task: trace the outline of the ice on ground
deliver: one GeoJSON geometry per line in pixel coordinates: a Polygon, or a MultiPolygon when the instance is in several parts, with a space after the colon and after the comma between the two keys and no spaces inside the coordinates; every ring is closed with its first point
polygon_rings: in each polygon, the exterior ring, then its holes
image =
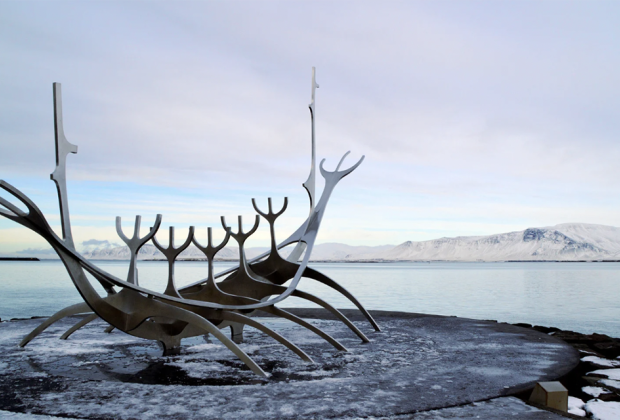
{"type": "Polygon", "coordinates": [[[583,392],[594,397],[594,398],[598,398],[601,394],[606,394],[611,392],[601,387],[590,386],[586,386],[582,388],[583,392]]]}
{"type": "Polygon", "coordinates": [[[203,343],[205,344],[199,344],[190,346],[186,346],[184,349],[185,353],[196,353],[215,350],[215,349],[219,349],[223,346],[219,344],[207,343],[203,343]]]}
{"type": "MultiPolygon", "coordinates": [[[[25,373],[39,368],[51,375],[49,379],[27,381],[36,385],[35,393],[22,386],[22,397],[33,410],[58,415],[122,419],[158,420],[163,418],[191,420],[210,418],[237,420],[243,416],[256,419],[287,418],[341,418],[345,416],[368,418],[398,412],[412,412],[488,398],[502,392],[504,386],[540,380],[554,371],[546,368],[568,369],[565,359],[578,360],[571,346],[554,344],[553,339],[534,332],[526,338],[536,344],[528,344],[520,334],[494,334],[492,327],[475,327],[469,320],[438,318],[405,320],[386,318],[380,321],[384,332],[373,336],[373,343],[365,344],[337,321],[313,321],[349,348],[350,352],[338,352],[323,340],[319,345],[303,347],[316,363],[306,364],[287,348],[273,341],[269,336],[249,330],[241,348],[248,352],[257,352],[253,357],[275,380],[267,381],[255,377],[231,351],[210,336],[211,343],[200,337],[190,340],[180,355],[162,357],[155,343],[119,334],[108,336],[101,333],[102,328],[89,325],[79,331],[80,340],[75,339],[75,349],[100,348],[101,352],[55,353],[58,348],[69,348],[70,342],[63,342],[53,334],[44,334],[32,343],[36,347],[50,346],[48,355],[39,350],[17,349],[16,343],[2,348],[12,357],[8,367],[21,368],[25,373]],[[60,383],[64,387],[48,389],[52,383],[60,383]],[[172,382],[157,375],[169,374],[172,382]],[[540,346],[539,341],[549,340],[550,344],[540,346]],[[106,345],[101,345],[101,338],[106,338],[106,345]]],[[[450,413],[455,419],[473,409],[480,418],[504,420],[504,412],[522,420],[540,418],[540,413],[519,401],[503,399],[492,404],[435,412],[433,416],[418,419],[439,419],[450,413]],[[499,411],[500,417],[488,415],[499,411]]],[[[282,335],[307,339],[313,335],[287,329],[277,329],[282,335]]],[[[24,330],[33,323],[24,323],[24,330]]],[[[12,382],[5,374],[5,383],[12,382]]],[[[58,329],[63,332],[70,324],[58,329]]]]}
{"type": "Polygon", "coordinates": [[[575,397],[569,396],[568,403],[568,412],[575,415],[581,416],[585,416],[586,414],[585,410],[583,410],[583,406],[585,405],[584,401],[580,399],[575,397]]]}
{"type": "Polygon", "coordinates": [[[47,373],[43,372],[28,372],[24,374],[25,377],[32,378],[45,378],[49,376],[47,373]]]}
{"type": "Polygon", "coordinates": [[[580,359],[582,360],[580,361],[593,363],[600,366],[613,367],[615,367],[620,366],[620,361],[607,359],[596,356],[587,356],[580,359]]]}
{"type": "Polygon", "coordinates": [[[620,369],[600,369],[588,373],[588,375],[600,375],[605,376],[609,379],[616,380],[620,380],[620,369]]]}
{"type": "Polygon", "coordinates": [[[585,411],[595,420],[616,420],[620,419],[620,402],[607,402],[599,400],[594,400],[585,404],[584,407],[585,411]]]}
{"type": "Polygon", "coordinates": [[[475,374],[479,374],[485,376],[491,376],[495,377],[500,376],[510,376],[515,373],[506,369],[495,367],[468,367],[467,370],[468,371],[475,374]]]}
{"type": "Polygon", "coordinates": [[[61,417],[63,418],[53,416],[45,415],[39,415],[27,413],[17,413],[6,411],[0,410],[0,419],[5,420],[78,420],[78,419],[66,417],[61,417]]]}
{"type": "Polygon", "coordinates": [[[7,331],[4,328],[3,333],[0,337],[0,344],[11,343],[13,343],[21,341],[24,335],[22,331],[7,331]]]}
{"type": "Polygon", "coordinates": [[[212,377],[215,372],[234,372],[234,369],[228,366],[215,362],[208,363],[204,362],[197,363],[195,362],[167,362],[166,365],[178,367],[186,372],[188,376],[196,378],[207,378],[212,377]]]}
{"type": "Polygon", "coordinates": [[[329,370],[318,369],[320,370],[312,371],[301,371],[297,372],[298,374],[302,376],[323,377],[328,376],[332,376],[340,372],[335,370],[327,371],[329,370]]]}

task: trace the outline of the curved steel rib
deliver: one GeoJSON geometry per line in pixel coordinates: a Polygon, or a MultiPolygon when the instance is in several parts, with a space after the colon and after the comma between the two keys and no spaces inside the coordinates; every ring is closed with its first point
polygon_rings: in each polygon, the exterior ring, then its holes
{"type": "MultiPolygon", "coordinates": [[[[286,292],[286,288],[281,286],[275,285],[262,279],[254,274],[248,266],[245,257],[244,244],[248,237],[257,229],[259,222],[259,217],[257,214],[254,226],[251,231],[247,233],[243,233],[242,228],[242,219],[239,215],[239,231],[230,235],[239,243],[239,269],[217,285],[218,289],[226,293],[250,298],[259,301],[273,295],[280,295],[286,292]]],[[[337,310],[322,300],[309,294],[293,290],[291,295],[306,299],[318,304],[333,313],[358,335],[363,341],[368,342],[368,338],[337,310]]],[[[340,343],[321,331],[320,335],[324,338],[329,337],[328,341],[340,350],[346,349],[340,343]]],[[[274,214],[270,206],[269,214],[263,214],[272,222],[283,212],[286,206],[286,199],[285,206],[279,213],[274,214]]],[[[225,222],[225,220],[222,216],[222,224],[225,229],[229,229],[225,222]]],[[[313,331],[320,331],[318,328],[314,327],[313,331]]],[[[273,230],[273,225],[271,222],[271,227],[273,230]]]]}
{"type": "MultiPolygon", "coordinates": [[[[238,233],[232,233],[231,228],[226,225],[225,218],[221,218],[222,224],[227,233],[237,241],[239,246],[239,269],[223,281],[218,284],[211,280],[202,290],[201,297],[212,301],[241,304],[246,304],[250,302],[258,302],[262,299],[283,292],[285,288],[264,281],[254,275],[247,265],[245,256],[244,243],[251,234],[255,232],[259,224],[259,216],[257,215],[253,228],[245,234],[242,229],[242,217],[238,216],[239,228],[238,233]]],[[[286,318],[307,328],[324,338],[339,350],[346,350],[339,342],[319,329],[291,314],[286,313],[286,318]]],[[[316,297],[313,301],[337,312],[339,312],[316,297]]],[[[266,307],[261,309],[274,313],[272,309],[266,307]]],[[[283,209],[275,217],[282,213],[283,209]]],[[[210,255],[216,255],[211,251],[210,255]]],[[[292,293],[297,296],[296,291],[292,293]]]]}
{"type": "Polygon", "coordinates": [[[22,340],[19,344],[19,347],[25,347],[29,342],[40,334],[51,325],[59,320],[69,316],[93,311],[86,303],[79,303],[63,309],[57,312],[42,323],[30,333],[25,337],[22,340]]]}
{"type": "Polygon", "coordinates": [[[227,311],[222,311],[223,317],[224,319],[255,328],[273,338],[288,348],[299,356],[303,360],[310,363],[314,362],[311,357],[298,347],[287,339],[271,329],[256,321],[248,317],[238,313],[227,311]]]}
{"type": "Polygon", "coordinates": [[[98,315],[93,313],[87,316],[81,320],[65,332],[60,338],[61,339],[65,340],[76,331],[91,322],[99,318],[98,315]]]}
{"type": "MultiPolygon", "coordinates": [[[[224,305],[213,303],[194,300],[176,298],[152,291],[120,279],[106,272],[92,263],[74,250],[65,246],[62,240],[57,236],[35,204],[16,188],[4,181],[0,179],[0,187],[13,195],[30,209],[29,213],[23,213],[24,217],[14,217],[10,215],[5,216],[41,235],[56,251],[60,250],[71,256],[80,266],[93,276],[106,287],[115,286],[141,293],[145,295],[160,299],[164,301],[193,306],[199,308],[242,310],[258,309],[264,307],[271,306],[273,301],[261,302],[245,305],[224,305]]],[[[277,300],[283,300],[280,295],[277,300]]]]}
{"type": "MultiPolygon", "coordinates": [[[[262,277],[277,285],[282,285],[294,276],[300,265],[287,260],[281,257],[276,243],[275,234],[275,223],[278,217],[283,213],[287,206],[288,201],[285,197],[283,208],[277,213],[273,213],[271,199],[272,198],[268,198],[268,212],[264,213],[257,206],[255,199],[251,200],[255,211],[268,221],[270,227],[271,243],[270,253],[267,258],[250,266],[253,272],[262,277]]],[[[327,309],[340,319],[365,342],[369,341],[367,337],[345,317],[342,313],[325,302],[307,293],[298,291],[301,293],[294,292],[292,295],[304,298],[320,305],[327,309]]],[[[373,327],[378,328],[378,326],[374,320],[355,298],[341,286],[333,280],[328,278],[323,283],[338,291],[354,302],[366,316],[373,327]]],[[[303,276],[307,278],[310,268],[306,267],[303,276]]],[[[314,270],[309,273],[314,274],[314,270]]]]}
{"type": "MultiPolygon", "coordinates": [[[[363,162],[364,156],[355,164],[351,167],[342,171],[338,171],[344,159],[349,153],[348,151],[340,161],[336,171],[331,172],[324,169],[323,166],[325,159],[323,159],[320,166],[321,172],[326,181],[325,186],[320,199],[311,217],[299,228],[284,241],[279,244],[278,249],[300,241],[306,243],[308,247],[303,259],[285,292],[269,300],[251,305],[247,305],[237,308],[227,307],[222,309],[256,309],[277,303],[287,298],[297,286],[308,264],[311,252],[314,245],[320,224],[325,212],[325,208],[335,187],[340,180],[349,174],[363,162]]],[[[204,284],[204,279],[186,286],[179,291],[182,292],[196,286],[204,284]]],[[[232,268],[218,273],[215,278],[234,272],[238,268],[232,268]]],[[[259,260],[269,255],[268,251],[248,261],[250,263],[259,260]]]]}
{"type": "MultiPolygon", "coordinates": [[[[82,269],[80,262],[64,249],[54,244],[55,249],[65,264],[70,275],[83,297],[96,314],[116,327],[130,334],[145,338],[161,340],[165,347],[176,334],[170,335],[164,328],[162,336],[163,325],[146,322],[150,317],[167,318],[186,325],[190,325],[213,335],[238,357],[256,374],[263,377],[267,377],[266,373],[244,352],[233,342],[221,333],[219,329],[206,319],[193,312],[156,300],[146,297],[127,288],[116,294],[103,299],[99,297],[88,281],[82,269]],[[159,328],[154,330],[155,325],[159,328]]],[[[179,334],[185,327],[181,324],[179,334]]],[[[175,324],[169,324],[174,328],[175,324]]]]}
{"type": "Polygon", "coordinates": [[[58,238],[36,205],[21,192],[6,182],[0,180],[0,187],[13,195],[29,209],[27,214],[4,200],[0,202],[14,214],[5,211],[1,214],[38,233],[49,242],[61,259],[75,285],[86,303],[64,309],[43,323],[21,342],[22,346],[28,343],[31,339],[58,319],[72,313],[88,312],[92,311],[111,325],[133,335],[144,338],[159,340],[166,345],[181,339],[167,333],[163,325],[146,321],[151,317],[161,317],[176,320],[176,325],[171,324],[172,328],[180,329],[179,334],[186,327],[178,324],[190,325],[211,334],[219,340],[244,362],[252,371],[263,377],[267,376],[261,368],[233,342],[221,333],[218,328],[202,317],[190,311],[171,305],[170,303],[186,303],[179,299],[153,293],[127,282],[122,281],[98,269],[58,238]],[[121,292],[101,298],[90,284],[84,273],[83,268],[92,273],[99,280],[104,277],[114,284],[124,288],[121,292]],[[141,295],[138,291],[142,291],[148,296],[159,297],[170,304],[141,295]]]}
{"type": "Polygon", "coordinates": [[[306,267],[303,277],[309,278],[319,282],[339,292],[353,303],[370,323],[377,332],[381,331],[381,329],[374,319],[357,299],[345,288],[324,274],[310,267],[306,267]]]}
{"type": "MultiPolygon", "coordinates": [[[[94,275],[100,281],[105,280],[124,288],[128,293],[132,290],[144,292],[151,296],[174,303],[177,299],[159,295],[113,277],[92,265],[73,250],[66,247],[52,231],[39,209],[25,196],[15,188],[4,182],[0,182],[0,186],[14,195],[28,207],[29,213],[23,212],[10,204],[6,207],[13,211],[14,215],[8,214],[10,218],[42,235],[55,249],[65,264],[81,294],[92,309],[106,320],[111,320],[112,325],[125,331],[136,335],[135,330],[143,325],[148,317],[143,315],[136,318],[137,314],[124,313],[113,305],[101,305],[105,301],[99,297],[89,284],[82,271],[82,266],[94,275]]],[[[186,315],[186,322],[213,333],[219,339],[222,334],[209,322],[210,329],[205,325],[207,321],[202,318],[188,320],[186,315]]],[[[337,346],[337,342],[313,326],[302,320],[296,320],[301,324],[320,335],[337,346]]],[[[222,339],[222,341],[258,374],[257,366],[253,366],[238,353],[245,354],[222,339]]],[[[163,303],[146,298],[134,292],[133,293],[138,300],[147,300],[150,304],[163,303]]],[[[289,319],[295,319],[284,311],[278,311],[279,315],[289,319]]],[[[120,298],[121,293],[108,297],[112,299],[120,298]]],[[[184,304],[195,305],[194,302],[183,301],[184,304]]],[[[169,305],[165,304],[167,308],[176,308],[169,305]]],[[[153,316],[163,316],[160,312],[153,316]]],[[[183,317],[176,317],[177,320],[183,320],[183,317]]]]}
{"type": "MultiPolygon", "coordinates": [[[[316,327],[273,305],[292,295],[310,300],[331,311],[365,341],[369,340],[344,315],[319,298],[296,289],[301,277],[307,272],[307,265],[329,197],[338,182],[360,165],[364,158],[347,170],[338,171],[348,152],[343,156],[334,172],[325,171],[321,161],[320,170],[326,182],[321,198],[315,208],[315,171],[314,96],[317,86],[313,67],[311,115],[312,123],[312,163],[309,178],[303,185],[310,197],[310,213],[306,222],[280,246],[276,246],[272,222],[286,209],[287,199],[282,210],[274,215],[269,199],[269,217],[274,216],[270,223],[272,234],[272,263],[282,260],[278,252],[278,247],[298,243],[291,257],[295,259],[307,248],[301,264],[282,264],[274,270],[268,270],[264,278],[253,273],[245,257],[243,242],[258,228],[259,216],[251,231],[244,234],[239,217],[239,232],[233,235],[240,244],[240,265],[235,273],[222,282],[222,287],[241,286],[251,291],[245,297],[228,294],[218,288],[210,269],[210,279],[200,292],[212,293],[213,288],[221,294],[229,296],[224,303],[182,298],[174,284],[174,262],[179,253],[188,246],[193,238],[193,227],[182,248],[174,248],[172,229],[169,249],[163,248],[154,237],[161,223],[161,215],[157,216],[156,224],[145,238],[139,238],[140,215],[136,219],[133,239],[128,239],[123,233],[117,217],[118,234],[129,247],[132,255],[127,281],[121,280],[95,266],[76,252],[71,231],[66,190],[66,155],[77,152],[77,147],[68,142],[64,136],[59,83],[54,85],[56,148],[56,169],[51,176],[58,189],[62,226],[62,240],[56,235],[37,206],[21,192],[4,181],[0,181],[0,186],[26,205],[28,212],[23,211],[0,197],[0,214],[36,232],[48,241],[61,258],[85,303],[63,309],[43,323],[22,341],[24,345],[55,321],[70,314],[94,311],[64,333],[61,338],[65,339],[78,329],[99,317],[110,323],[111,327],[139,337],[158,340],[170,349],[178,346],[183,338],[206,332],[215,336],[255,372],[262,376],[267,376],[254,361],[220,331],[210,320],[221,320],[238,325],[251,325],[268,334],[309,362],[309,356],[275,332],[236,311],[260,310],[278,315],[304,326],[322,337],[341,350],[346,350],[342,345],[316,327]],[[165,294],[155,293],[139,286],[136,264],[138,251],[150,238],[169,261],[169,279],[165,294]],[[108,294],[107,298],[100,297],[85,276],[84,269],[103,285],[108,294]],[[292,280],[288,287],[268,282],[267,277],[281,281],[285,276],[292,280]],[[120,287],[118,294],[113,287],[120,287]]],[[[191,285],[184,290],[194,290],[191,285]]],[[[356,300],[357,306],[363,309],[356,300]]]]}

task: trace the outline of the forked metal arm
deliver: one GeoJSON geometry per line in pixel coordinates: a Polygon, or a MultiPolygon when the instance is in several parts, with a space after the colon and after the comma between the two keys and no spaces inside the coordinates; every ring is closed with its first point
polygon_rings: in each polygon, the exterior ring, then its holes
{"type": "Polygon", "coordinates": [[[135,218],[134,232],[132,237],[128,238],[124,233],[122,229],[121,216],[116,216],[116,230],[118,235],[128,247],[130,251],[130,265],[127,278],[127,282],[138,285],[137,257],[139,251],[142,247],[144,245],[155,236],[161,224],[162,219],[162,215],[158,213],[154,225],[151,229],[148,234],[141,238],[140,237],[141,216],[137,215],[135,218]]]}
{"type": "Polygon", "coordinates": [[[224,216],[221,216],[221,221],[222,225],[225,230],[230,231],[230,236],[232,236],[239,245],[239,271],[248,272],[247,261],[244,248],[245,242],[258,228],[260,221],[259,215],[256,215],[254,224],[250,231],[246,232],[243,232],[243,226],[242,217],[240,214],[238,217],[238,229],[237,233],[232,232],[231,228],[227,226],[224,216]]]}
{"type": "Polygon", "coordinates": [[[206,282],[203,288],[208,290],[216,288],[214,274],[214,268],[213,264],[215,256],[229,241],[231,234],[231,229],[227,228],[225,237],[219,245],[215,246],[213,245],[212,236],[212,227],[207,227],[208,243],[206,247],[200,244],[194,234],[192,241],[197,248],[207,257],[208,267],[208,273],[206,282]]]}
{"type": "Polygon", "coordinates": [[[152,237],[152,241],[156,248],[159,249],[166,258],[168,263],[168,282],[164,294],[176,297],[181,297],[176,287],[174,280],[174,266],[176,258],[186,249],[188,248],[191,243],[194,236],[194,228],[192,225],[189,229],[189,234],[185,242],[180,247],[176,248],[174,246],[174,236],[175,228],[171,226],[169,229],[169,244],[168,248],[164,248],[157,240],[155,236],[152,237]]]}

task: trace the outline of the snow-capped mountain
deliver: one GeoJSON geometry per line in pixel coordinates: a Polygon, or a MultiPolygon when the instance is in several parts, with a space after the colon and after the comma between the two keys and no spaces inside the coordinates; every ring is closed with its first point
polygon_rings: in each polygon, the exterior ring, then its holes
{"type": "Polygon", "coordinates": [[[357,260],[361,258],[365,255],[372,255],[393,249],[394,245],[372,246],[354,246],[338,243],[326,243],[315,245],[311,256],[311,260],[316,261],[329,261],[352,260],[357,260]]]}
{"type": "Polygon", "coordinates": [[[84,254],[96,252],[102,252],[118,247],[120,247],[122,243],[111,242],[107,240],[100,240],[93,239],[84,241],[78,244],[77,248],[80,253],[84,254]]]}
{"type": "Polygon", "coordinates": [[[406,242],[384,252],[366,256],[367,258],[394,261],[437,260],[456,261],[473,261],[550,260],[566,261],[577,260],[611,260],[620,259],[620,228],[608,226],[576,223],[571,223],[542,228],[530,228],[520,231],[484,236],[445,238],[420,242],[406,242]]]}
{"type": "MultiPolygon", "coordinates": [[[[568,223],[550,227],[530,228],[520,231],[484,236],[455,237],[416,242],[408,241],[396,246],[391,245],[377,246],[353,246],[336,243],[325,243],[314,246],[311,261],[516,261],[538,261],[542,260],[563,261],[588,260],[620,260],[620,228],[609,226],[579,223],[568,223]]],[[[103,241],[90,240],[81,244],[81,252],[87,259],[120,260],[129,260],[129,252],[127,247],[103,241]]],[[[140,250],[139,259],[164,259],[163,255],[151,244],[147,244],[140,250]]],[[[48,250],[24,250],[8,256],[35,256],[41,258],[54,258],[52,248],[48,250]]],[[[238,260],[238,249],[234,247],[226,247],[219,252],[216,257],[221,260],[238,260]]],[[[204,259],[204,255],[192,245],[180,255],[179,259],[204,259]]],[[[266,247],[246,248],[246,257],[252,258],[268,250],[266,247]]],[[[280,252],[285,258],[293,247],[288,247],[280,252]]]]}
{"type": "MultiPolygon", "coordinates": [[[[100,249],[90,252],[83,253],[83,256],[88,259],[109,260],[129,260],[130,255],[128,246],[119,246],[110,248],[100,249]]],[[[151,243],[143,245],[138,254],[138,259],[142,260],[157,259],[165,259],[164,255],[151,243]]],[[[178,260],[189,259],[205,259],[204,254],[197,248],[193,245],[191,245],[179,255],[178,260]]],[[[217,254],[217,258],[226,260],[233,259],[238,259],[238,249],[224,248],[217,254]]]]}
{"type": "MultiPolygon", "coordinates": [[[[374,247],[368,246],[352,246],[344,244],[334,243],[317,244],[313,249],[312,260],[317,261],[331,261],[353,259],[357,259],[356,256],[368,254],[374,254],[394,248],[394,245],[387,245],[374,247]]],[[[129,249],[125,246],[117,246],[97,249],[91,252],[82,253],[86,259],[110,260],[129,260],[129,249]]],[[[138,258],[142,260],[157,259],[164,259],[163,255],[153,244],[146,244],[139,251],[138,258]]],[[[223,260],[238,260],[238,248],[234,247],[225,247],[216,255],[216,259],[223,260]]],[[[205,255],[192,244],[186,250],[181,253],[178,259],[204,259],[205,255]]],[[[250,259],[263,253],[270,249],[266,247],[252,247],[246,249],[246,257],[250,259]]],[[[288,247],[280,251],[282,257],[287,257],[294,247],[288,247]]]]}

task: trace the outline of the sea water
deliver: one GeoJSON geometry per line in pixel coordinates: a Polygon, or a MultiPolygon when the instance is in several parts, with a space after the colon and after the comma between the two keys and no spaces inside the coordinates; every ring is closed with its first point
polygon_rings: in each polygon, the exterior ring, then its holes
{"type": "MultiPolygon", "coordinates": [[[[413,312],[495,320],[514,323],[521,322],[554,327],[586,333],[598,332],[620,338],[620,263],[475,263],[314,263],[310,265],[334,279],[355,295],[367,309],[413,312]]],[[[33,262],[0,261],[0,316],[2,320],[35,316],[48,316],[65,307],[82,301],[60,261],[33,262]]],[[[139,261],[139,285],[163,293],[167,279],[167,263],[156,261],[139,261]]],[[[302,279],[298,289],[315,294],[338,308],[354,308],[353,304],[337,292],[310,279],[302,279]]],[[[207,262],[181,262],[176,263],[175,273],[177,288],[202,279],[207,275],[207,262]]],[[[94,261],[99,267],[120,278],[127,278],[128,261],[94,261]]],[[[296,298],[290,298],[278,305],[282,307],[315,307],[312,303],[296,298]]],[[[230,267],[233,263],[216,263],[216,272],[230,267]]]]}

